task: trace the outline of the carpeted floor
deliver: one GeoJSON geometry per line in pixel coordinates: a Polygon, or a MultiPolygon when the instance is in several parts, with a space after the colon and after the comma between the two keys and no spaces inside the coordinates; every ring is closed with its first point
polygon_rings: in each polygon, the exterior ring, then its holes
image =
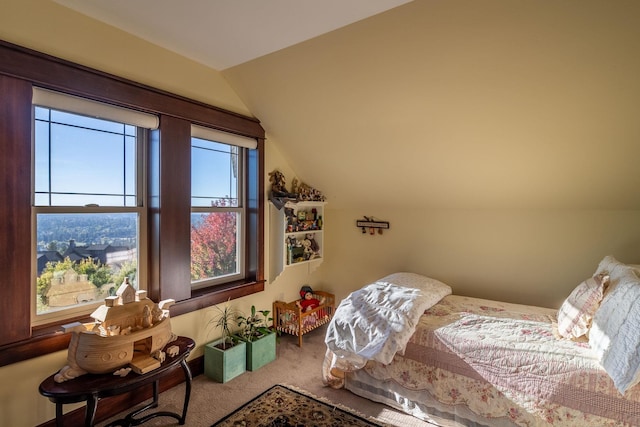
{"type": "MultiPolygon", "coordinates": [[[[326,347],[324,343],[325,327],[317,329],[304,336],[302,348],[297,347],[297,337],[286,335],[278,336],[277,359],[254,372],[247,372],[223,384],[215,382],[202,375],[195,377],[192,384],[192,390],[186,425],[196,427],[209,427],[243,405],[277,384],[289,385],[331,402],[351,408],[367,417],[371,417],[384,425],[408,427],[434,427],[430,424],[393,409],[357,396],[346,390],[337,390],[323,386],[321,378],[321,367],[326,347]]],[[[184,394],[184,383],[165,392],[160,395],[158,410],[165,410],[181,413],[184,394]]],[[[174,426],[179,425],[174,418],[160,417],[149,421],[143,426],[174,426]]],[[[120,418],[125,414],[120,414],[98,425],[103,426],[116,419],[120,418]]]]}

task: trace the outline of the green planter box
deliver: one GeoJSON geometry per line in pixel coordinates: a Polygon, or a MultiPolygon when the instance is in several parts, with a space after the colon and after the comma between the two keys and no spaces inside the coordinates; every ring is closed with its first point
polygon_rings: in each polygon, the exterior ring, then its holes
{"type": "Polygon", "coordinates": [[[224,383],[232,379],[246,371],[246,343],[241,341],[232,347],[228,347],[225,351],[216,347],[222,340],[217,340],[205,345],[204,352],[204,370],[207,377],[218,382],[224,383]]]}
{"type": "Polygon", "coordinates": [[[246,356],[246,363],[248,371],[254,371],[276,359],[276,333],[274,332],[251,342],[246,342],[247,347],[246,356]]]}

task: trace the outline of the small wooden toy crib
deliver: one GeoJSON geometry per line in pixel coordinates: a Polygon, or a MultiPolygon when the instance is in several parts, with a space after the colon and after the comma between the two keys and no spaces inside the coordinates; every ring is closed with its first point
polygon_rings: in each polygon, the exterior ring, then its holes
{"type": "Polygon", "coordinates": [[[275,301],[273,304],[273,315],[274,328],[283,333],[298,336],[298,345],[302,347],[302,339],[303,335],[329,322],[333,316],[335,309],[335,295],[321,291],[313,291],[313,298],[320,300],[324,299],[324,303],[317,307],[311,310],[303,312],[301,308],[295,303],[300,300],[291,302],[275,301]]]}

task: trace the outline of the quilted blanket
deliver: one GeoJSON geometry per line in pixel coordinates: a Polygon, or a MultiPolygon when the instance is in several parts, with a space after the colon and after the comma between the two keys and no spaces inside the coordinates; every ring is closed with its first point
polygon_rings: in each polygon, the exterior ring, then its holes
{"type": "Polygon", "coordinates": [[[434,330],[435,334],[446,347],[461,358],[485,380],[493,385],[520,408],[532,414],[546,411],[548,419],[554,419],[549,408],[556,408],[558,404],[593,414],[623,421],[632,425],[637,425],[639,388],[630,390],[626,400],[619,394],[610,378],[604,373],[595,355],[586,344],[581,344],[568,340],[559,340],[554,335],[551,324],[529,320],[492,317],[466,313],[461,319],[434,330]]]}
{"type": "Polygon", "coordinates": [[[574,427],[640,427],[640,385],[633,386],[623,397],[616,389],[613,381],[600,365],[587,340],[576,341],[557,338],[554,322],[557,317],[557,310],[454,295],[449,295],[427,310],[421,319],[402,356],[398,355],[387,365],[371,361],[362,369],[349,372],[342,381],[346,388],[356,394],[401,410],[438,425],[466,426],[470,425],[546,427],[551,426],[574,427]]]}
{"type": "Polygon", "coordinates": [[[451,293],[451,288],[443,283],[427,277],[412,273],[396,273],[385,277],[352,293],[340,303],[328,327],[325,339],[327,347],[327,355],[331,360],[328,369],[333,372],[360,369],[371,359],[385,364],[390,363],[396,353],[402,354],[424,311],[451,293]]]}

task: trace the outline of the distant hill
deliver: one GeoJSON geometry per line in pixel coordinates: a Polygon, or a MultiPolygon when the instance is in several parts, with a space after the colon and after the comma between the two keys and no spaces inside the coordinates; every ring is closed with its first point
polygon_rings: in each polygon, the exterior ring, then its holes
{"type": "Polygon", "coordinates": [[[83,246],[87,245],[110,244],[118,246],[136,247],[136,213],[128,213],[124,214],[38,214],[37,240],[38,244],[38,250],[43,250],[49,247],[52,241],[57,251],[64,251],[72,238],[79,245],[83,246]]]}

